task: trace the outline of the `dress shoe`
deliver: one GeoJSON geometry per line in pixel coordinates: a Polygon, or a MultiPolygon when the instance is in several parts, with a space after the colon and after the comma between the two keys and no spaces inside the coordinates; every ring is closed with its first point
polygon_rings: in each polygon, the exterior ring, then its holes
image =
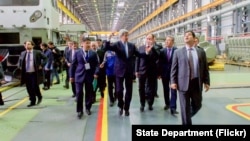
{"type": "Polygon", "coordinates": [[[113,107],[114,106],[114,102],[111,102],[110,105],[110,107],[113,107]]]}
{"type": "Polygon", "coordinates": [[[129,111],[125,111],[125,116],[129,116],[129,111]]]}
{"type": "Polygon", "coordinates": [[[83,114],[83,112],[78,112],[77,116],[80,120],[82,118],[83,114]]]}
{"type": "Polygon", "coordinates": [[[120,108],[119,113],[119,115],[122,115],[123,113],[123,109],[120,108]]]}
{"type": "Polygon", "coordinates": [[[91,115],[91,111],[88,109],[86,109],[86,113],[89,115],[91,115]]]}
{"type": "Polygon", "coordinates": [[[141,106],[140,109],[141,112],[145,111],[144,110],[144,106],[141,106]]]}
{"type": "Polygon", "coordinates": [[[69,86],[65,85],[63,87],[67,89],[69,89],[69,86]]]}
{"type": "Polygon", "coordinates": [[[169,105],[166,105],[164,108],[164,110],[168,110],[169,109],[169,105]]]}
{"type": "Polygon", "coordinates": [[[29,107],[35,106],[35,104],[31,103],[28,105],[26,106],[29,107]]]}
{"type": "Polygon", "coordinates": [[[1,100],[0,105],[4,105],[4,101],[2,101],[1,100]]]}
{"type": "Polygon", "coordinates": [[[60,82],[56,82],[53,84],[60,84],[60,82]]]}
{"type": "Polygon", "coordinates": [[[42,97],[38,99],[37,105],[39,105],[42,101],[42,97]]]}
{"type": "Polygon", "coordinates": [[[104,92],[102,91],[101,93],[101,97],[104,98],[104,92]]]}
{"type": "Polygon", "coordinates": [[[73,98],[77,96],[75,95],[74,93],[72,96],[73,98]]]}
{"type": "Polygon", "coordinates": [[[154,109],[152,108],[154,107],[150,106],[147,108],[151,111],[154,109]]]}
{"type": "Polygon", "coordinates": [[[46,87],[41,88],[44,90],[48,90],[50,88],[46,87]]]}
{"type": "Polygon", "coordinates": [[[159,98],[159,95],[157,94],[156,93],[155,98],[159,98]]]}
{"type": "Polygon", "coordinates": [[[174,114],[178,114],[178,112],[176,110],[172,109],[171,110],[171,114],[174,115],[174,114]]]}

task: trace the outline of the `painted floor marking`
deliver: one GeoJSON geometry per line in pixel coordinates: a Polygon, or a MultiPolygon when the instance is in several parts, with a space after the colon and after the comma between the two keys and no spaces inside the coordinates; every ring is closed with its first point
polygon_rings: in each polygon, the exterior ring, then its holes
{"type": "Polygon", "coordinates": [[[244,118],[248,120],[250,120],[250,103],[245,103],[241,104],[231,104],[226,106],[227,109],[244,118]]]}

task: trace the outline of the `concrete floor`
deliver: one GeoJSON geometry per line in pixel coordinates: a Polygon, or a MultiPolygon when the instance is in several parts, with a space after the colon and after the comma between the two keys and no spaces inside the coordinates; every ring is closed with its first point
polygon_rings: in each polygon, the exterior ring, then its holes
{"type": "MultiPolygon", "coordinates": [[[[72,93],[70,89],[67,90],[63,88],[63,84],[53,85],[50,90],[42,92],[44,98],[41,105],[28,108],[26,106],[29,102],[25,87],[16,87],[2,93],[5,99],[5,105],[0,107],[0,129],[1,141],[24,141],[28,140],[43,141],[54,141],[58,140],[63,141],[98,141],[97,136],[100,136],[102,141],[128,141],[132,140],[131,135],[132,125],[138,124],[143,125],[147,124],[168,125],[181,125],[181,121],[180,114],[172,116],[169,111],[164,111],[164,105],[161,81],[159,79],[158,90],[159,98],[155,98],[154,111],[149,111],[146,106],[144,113],[140,113],[140,107],[138,89],[138,84],[134,83],[133,95],[129,117],[119,116],[117,106],[109,107],[107,94],[105,98],[99,102],[95,103],[92,108],[92,115],[89,116],[85,114],[83,119],[79,120],[76,115],[74,98],[71,98],[72,93]],[[103,111],[98,110],[102,104],[103,108],[103,111]],[[102,116],[102,120],[98,119],[101,113],[102,116]],[[101,134],[97,134],[97,130],[101,131],[101,134]],[[96,128],[102,128],[102,130],[98,129],[96,128]]],[[[230,125],[250,125],[248,114],[250,118],[250,98],[249,94],[250,90],[250,83],[249,79],[250,73],[250,68],[226,65],[224,71],[210,71],[211,79],[211,89],[207,92],[203,94],[203,106],[199,113],[192,118],[194,125],[230,125]],[[231,107],[235,106],[238,111],[245,113],[245,116],[238,113],[231,107]],[[245,106],[240,106],[240,104],[245,104],[245,106]]],[[[179,100],[176,110],[180,112],[179,107],[179,100]]]]}

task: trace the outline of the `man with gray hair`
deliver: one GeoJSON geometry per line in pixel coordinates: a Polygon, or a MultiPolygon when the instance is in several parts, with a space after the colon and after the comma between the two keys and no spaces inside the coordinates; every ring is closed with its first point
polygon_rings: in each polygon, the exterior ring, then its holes
{"type": "Polygon", "coordinates": [[[119,116],[123,114],[123,110],[125,110],[125,116],[129,116],[129,110],[132,97],[133,82],[134,64],[135,64],[134,55],[138,56],[139,57],[147,56],[151,50],[153,48],[148,48],[142,53],[139,52],[134,44],[130,42],[128,42],[128,31],[125,29],[120,29],[119,34],[120,40],[111,44],[110,41],[111,37],[115,34],[111,34],[108,40],[104,44],[104,50],[111,50],[115,52],[117,56],[116,55],[116,60],[114,66],[114,71],[116,75],[116,91],[118,99],[118,107],[120,108],[119,112],[119,116]],[[125,89],[126,93],[125,96],[125,100],[123,100],[124,95],[123,93],[124,89],[123,84],[125,80],[125,89]]]}

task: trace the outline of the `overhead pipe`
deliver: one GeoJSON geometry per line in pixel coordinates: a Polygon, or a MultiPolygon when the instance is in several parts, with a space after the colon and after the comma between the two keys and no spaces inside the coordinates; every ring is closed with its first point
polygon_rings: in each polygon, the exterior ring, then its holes
{"type": "Polygon", "coordinates": [[[242,7],[246,6],[250,4],[250,1],[244,1],[233,5],[229,7],[226,7],[222,9],[215,12],[209,13],[208,15],[204,15],[193,19],[191,19],[187,21],[174,26],[170,27],[154,32],[156,34],[164,32],[170,30],[180,27],[182,27],[188,24],[192,23],[206,19],[207,19],[207,16],[210,16],[211,17],[226,13],[227,12],[231,12],[229,11],[235,10],[242,7]]]}
{"type": "Polygon", "coordinates": [[[146,31],[146,32],[136,36],[136,37],[133,38],[137,38],[144,35],[152,32],[153,33],[154,31],[158,31],[159,29],[164,28],[181,20],[183,20],[191,16],[204,11],[209,9],[210,8],[215,7],[224,3],[228,1],[229,0],[217,0],[213,2],[203,6],[190,12],[178,17],[179,18],[174,19],[163,24],[148,31],[146,31]]]}
{"type": "Polygon", "coordinates": [[[161,6],[152,13],[149,15],[144,19],[132,29],[128,32],[131,33],[133,32],[144,24],[146,23],[155,17],[166,9],[168,8],[176,2],[179,0],[169,0],[167,1],[161,6]]]}

